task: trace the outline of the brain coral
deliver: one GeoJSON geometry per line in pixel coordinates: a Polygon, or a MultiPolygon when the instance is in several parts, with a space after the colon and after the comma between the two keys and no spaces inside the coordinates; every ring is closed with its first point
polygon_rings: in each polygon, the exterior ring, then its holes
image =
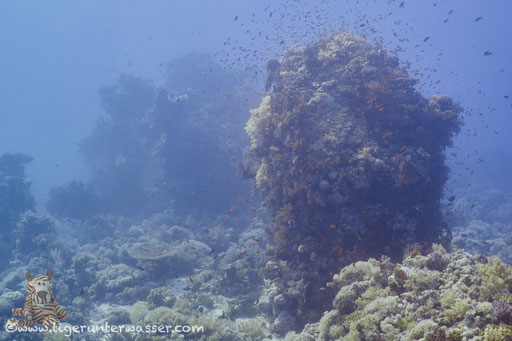
{"type": "Polygon", "coordinates": [[[356,250],[375,255],[383,253],[398,257],[404,245],[413,241],[438,238],[445,233],[438,204],[448,175],[444,152],[461,126],[461,108],[448,96],[423,97],[414,87],[418,80],[411,78],[396,57],[388,56],[381,47],[371,45],[361,38],[349,33],[342,34],[304,47],[288,50],[281,61],[271,60],[267,65],[269,76],[267,83],[268,93],[258,108],[251,111],[251,117],[246,126],[251,145],[246,149],[243,171],[246,176],[254,179],[273,215],[274,221],[270,230],[276,241],[275,254],[299,264],[314,254],[316,264],[334,264],[333,270],[340,265],[336,259],[356,250]]]}

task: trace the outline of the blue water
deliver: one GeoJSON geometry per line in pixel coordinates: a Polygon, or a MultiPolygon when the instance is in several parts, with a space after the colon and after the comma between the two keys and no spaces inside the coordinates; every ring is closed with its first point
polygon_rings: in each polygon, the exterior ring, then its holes
{"type": "Polygon", "coordinates": [[[0,158],[0,263],[0,315],[2,322],[11,317],[10,308],[23,306],[25,270],[34,275],[52,269],[55,273],[54,289],[60,302],[69,308],[72,325],[111,319],[121,324],[134,321],[130,308],[138,301],[171,296],[150,290],[161,287],[188,301],[224,321],[234,321],[235,317],[252,318],[258,314],[251,307],[261,293],[266,259],[262,256],[273,242],[265,229],[272,219],[265,207],[269,205],[250,181],[241,177],[240,165],[250,140],[243,126],[265,95],[266,63],[271,58],[281,59],[287,48],[300,47],[345,31],[355,32],[397,56],[410,73],[421,82],[415,87],[426,97],[447,93],[464,108],[462,130],[445,152],[451,172],[443,200],[446,221],[454,230],[455,244],[477,254],[497,255],[509,263],[512,252],[502,240],[509,240],[512,156],[510,130],[512,123],[512,72],[511,1],[498,0],[491,3],[473,0],[435,1],[389,0],[359,1],[313,0],[249,1],[71,1],[44,2],[6,1],[0,2],[0,158]],[[202,290],[213,296],[209,299],[195,295],[202,290]]]}

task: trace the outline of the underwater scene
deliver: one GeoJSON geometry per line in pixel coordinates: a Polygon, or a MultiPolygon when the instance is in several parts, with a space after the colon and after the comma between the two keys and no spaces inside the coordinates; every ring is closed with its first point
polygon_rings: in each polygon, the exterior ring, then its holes
{"type": "Polygon", "coordinates": [[[0,281],[0,340],[152,341],[175,340],[224,341],[393,341],[422,340],[427,341],[512,340],[512,21],[512,1],[442,0],[184,0],[38,1],[2,0],[0,4],[0,281]]]}

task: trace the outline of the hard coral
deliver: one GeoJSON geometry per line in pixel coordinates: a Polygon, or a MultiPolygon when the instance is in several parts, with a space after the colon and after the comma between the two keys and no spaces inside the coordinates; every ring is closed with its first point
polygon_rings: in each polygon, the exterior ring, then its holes
{"type": "Polygon", "coordinates": [[[334,249],[339,246],[350,248],[357,244],[367,252],[380,253],[387,249],[399,251],[405,244],[423,237],[439,237],[442,231],[439,201],[448,170],[444,163],[444,148],[450,145],[452,137],[460,128],[460,107],[448,96],[436,96],[426,100],[413,86],[416,82],[400,67],[396,58],[388,56],[382,48],[373,46],[354,35],[346,33],[313,44],[307,47],[289,50],[281,61],[273,60],[268,63],[272,87],[257,109],[252,110],[246,129],[252,142],[246,153],[244,173],[256,179],[256,187],[264,194],[276,220],[271,232],[279,237],[278,251],[281,255],[292,257],[303,239],[311,237],[318,250],[320,255],[326,254],[320,250],[334,249]]]}
{"type": "MultiPolygon", "coordinates": [[[[338,293],[333,302],[332,309],[324,314],[319,323],[311,324],[319,335],[316,340],[482,340],[510,340],[510,305],[504,301],[489,302],[485,297],[487,281],[484,274],[489,273],[480,269],[481,264],[467,252],[457,250],[450,253],[443,253],[450,263],[442,272],[429,269],[426,256],[417,255],[413,258],[407,258],[401,264],[385,263],[372,259],[366,262],[359,262],[344,268],[335,276],[330,286],[337,288],[338,293]],[[404,278],[396,278],[398,273],[404,273],[404,278]],[[395,284],[400,281],[405,282],[401,287],[395,284]]],[[[505,294],[510,294],[510,289],[505,281],[495,281],[495,290],[505,294]]],[[[501,263],[499,274],[507,273],[512,267],[501,263]]],[[[295,338],[309,340],[304,336],[311,334],[311,330],[305,331],[295,338]]],[[[439,246],[433,245],[436,251],[441,252],[439,246]]],[[[491,265],[491,269],[496,269],[496,265],[491,265]]]]}
{"type": "Polygon", "coordinates": [[[433,251],[428,255],[427,260],[427,267],[432,270],[443,271],[449,263],[450,260],[448,256],[439,251],[433,251]]]}
{"type": "MultiPolygon", "coordinates": [[[[262,193],[273,216],[273,224],[268,228],[277,245],[268,251],[275,257],[290,262],[289,267],[299,273],[311,274],[311,279],[305,278],[303,287],[296,287],[308,297],[307,291],[319,292],[329,278],[339,267],[365,257],[386,254],[397,259],[406,244],[416,241],[449,239],[442,220],[439,203],[448,174],[444,152],[461,126],[460,107],[448,96],[435,96],[427,100],[413,87],[418,81],[409,76],[396,57],[388,56],[380,46],[374,46],[349,32],[311,44],[307,47],[288,50],[282,59],[269,61],[268,94],[252,112],[245,128],[250,138],[243,165],[243,174],[254,179],[256,188],[262,193]]],[[[432,266],[443,269],[442,258],[432,260],[432,266]]],[[[294,303],[302,311],[306,299],[294,303]]]]}
{"type": "Polygon", "coordinates": [[[509,324],[512,324],[512,305],[508,303],[503,300],[492,301],[493,312],[492,310],[494,316],[497,321],[509,324]]]}

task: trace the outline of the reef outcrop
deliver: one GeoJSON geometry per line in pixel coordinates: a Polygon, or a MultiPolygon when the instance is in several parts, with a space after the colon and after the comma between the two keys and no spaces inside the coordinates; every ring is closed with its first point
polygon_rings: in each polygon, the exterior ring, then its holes
{"type": "Polygon", "coordinates": [[[405,246],[416,241],[433,242],[448,242],[450,235],[443,222],[439,203],[449,170],[445,163],[444,149],[451,145],[453,137],[462,126],[461,107],[448,96],[424,97],[415,87],[419,80],[410,77],[406,69],[401,67],[397,57],[389,56],[382,47],[372,45],[356,35],[345,33],[306,46],[288,50],[281,60],[270,60],[267,65],[269,75],[266,84],[269,93],[252,112],[246,128],[251,144],[246,150],[242,170],[244,175],[253,179],[273,217],[269,230],[276,243],[268,250],[271,257],[286,261],[289,275],[297,285],[293,289],[282,279],[275,279],[289,290],[290,306],[298,312],[307,311],[308,293],[316,292],[313,309],[331,300],[324,284],[339,268],[358,259],[366,259],[370,256],[388,255],[393,259],[400,259],[405,246]],[[297,290],[299,299],[292,298],[297,290]]]}
{"type": "Polygon", "coordinates": [[[292,258],[298,255],[309,258],[314,254],[323,258],[322,264],[331,258],[358,248],[372,254],[400,255],[404,244],[427,238],[439,238],[444,233],[439,203],[448,173],[444,152],[461,126],[461,108],[448,96],[436,96],[426,99],[413,86],[419,81],[410,77],[397,58],[388,56],[382,48],[375,46],[352,34],[346,33],[301,48],[289,50],[281,61],[273,60],[268,62],[269,78],[272,84],[269,92],[258,108],[253,110],[246,127],[251,143],[245,155],[244,170],[247,176],[254,178],[256,186],[262,193],[275,218],[271,231],[277,243],[277,253],[292,258]]]}

